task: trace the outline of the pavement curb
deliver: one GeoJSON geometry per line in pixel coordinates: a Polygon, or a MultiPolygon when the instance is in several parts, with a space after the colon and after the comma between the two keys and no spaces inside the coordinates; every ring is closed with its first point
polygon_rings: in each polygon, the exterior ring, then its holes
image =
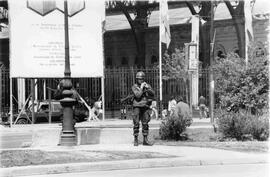
{"type": "Polygon", "coordinates": [[[255,164],[268,163],[267,159],[249,159],[245,158],[233,159],[218,160],[212,159],[202,160],[186,159],[182,157],[177,157],[175,158],[160,158],[146,159],[124,160],[113,161],[91,162],[75,163],[61,164],[39,165],[32,166],[16,167],[6,168],[2,168],[0,174],[6,177],[24,176],[37,175],[54,174],[65,173],[69,173],[95,171],[120,170],[133,169],[145,168],[166,167],[192,166],[217,165],[245,164],[255,164]]]}

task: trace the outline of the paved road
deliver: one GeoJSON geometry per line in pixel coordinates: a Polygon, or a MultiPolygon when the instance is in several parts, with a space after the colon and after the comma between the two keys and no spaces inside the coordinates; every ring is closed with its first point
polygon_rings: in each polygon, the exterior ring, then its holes
{"type": "Polygon", "coordinates": [[[198,166],[183,166],[179,167],[159,168],[134,169],[126,170],[102,171],[88,172],[78,173],[74,173],[56,174],[50,175],[30,176],[33,177],[46,177],[44,176],[54,177],[100,177],[146,177],[144,176],[151,177],[149,176],[158,177],[168,177],[166,176],[173,177],[268,177],[270,173],[269,172],[269,164],[240,164],[236,165],[220,165],[198,166]]]}

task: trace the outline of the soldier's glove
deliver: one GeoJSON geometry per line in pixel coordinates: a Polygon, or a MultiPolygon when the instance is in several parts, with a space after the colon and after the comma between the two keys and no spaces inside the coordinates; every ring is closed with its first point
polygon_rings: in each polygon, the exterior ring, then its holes
{"type": "Polygon", "coordinates": [[[146,82],[144,87],[147,89],[150,88],[150,87],[146,82]]]}
{"type": "Polygon", "coordinates": [[[145,87],[146,83],[144,82],[142,83],[140,88],[143,89],[145,87]]]}

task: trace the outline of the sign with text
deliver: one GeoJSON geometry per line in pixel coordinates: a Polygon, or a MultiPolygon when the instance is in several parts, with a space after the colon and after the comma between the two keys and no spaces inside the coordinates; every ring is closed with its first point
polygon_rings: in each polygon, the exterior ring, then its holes
{"type": "MultiPolygon", "coordinates": [[[[64,77],[65,55],[65,50],[64,15],[63,10],[64,0],[23,0],[17,1],[13,0],[9,0],[10,22],[10,59],[11,77],[34,78],[64,77]]],[[[102,22],[105,12],[105,6],[104,1],[96,0],[68,0],[69,26],[69,38],[71,77],[103,77],[103,55],[102,22]]]]}
{"type": "Polygon", "coordinates": [[[188,64],[188,69],[191,70],[198,70],[198,61],[197,44],[195,43],[186,43],[185,45],[186,55],[189,65],[188,64]]]}

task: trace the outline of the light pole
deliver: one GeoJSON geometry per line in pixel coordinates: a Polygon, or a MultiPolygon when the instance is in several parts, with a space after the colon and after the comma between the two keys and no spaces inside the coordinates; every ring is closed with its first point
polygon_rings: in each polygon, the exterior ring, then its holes
{"type": "Polygon", "coordinates": [[[75,103],[75,99],[73,98],[72,97],[73,93],[71,90],[72,86],[71,77],[70,63],[69,46],[69,42],[68,21],[68,7],[67,0],[65,0],[64,3],[64,21],[65,41],[65,62],[64,79],[59,83],[62,85],[63,89],[62,95],[63,99],[59,100],[63,108],[63,119],[61,136],[60,143],[61,146],[71,146],[76,145],[76,138],[74,125],[75,123],[73,119],[73,107],[75,103]]]}
{"type": "MultiPolygon", "coordinates": [[[[69,2],[72,8],[68,10],[68,4],[67,0],[64,0],[64,9],[62,9],[62,4],[59,8],[58,5],[57,0],[49,0],[51,1],[43,0],[27,0],[27,8],[42,16],[46,16],[47,15],[55,10],[59,10],[59,11],[64,13],[64,17],[65,45],[65,63],[64,76],[63,80],[61,80],[60,84],[63,90],[61,96],[60,102],[63,108],[63,117],[62,130],[60,138],[60,145],[67,146],[71,146],[76,145],[76,137],[74,125],[75,123],[73,117],[74,117],[73,112],[73,108],[76,102],[76,101],[73,97],[73,91],[71,90],[72,86],[71,77],[70,63],[69,44],[69,31],[68,18],[73,16],[81,11],[85,8],[85,4],[84,0],[72,1],[69,2]]],[[[10,106],[12,103],[12,98],[10,98],[11,101],[10,106]]],[[[9,84],[12,85],[12,82],[9,84]]],[[[47,54],[51,55],[50,53],[47,54]]],[[[12,105],[11,107],[12,112],[12,105]]],[[[12,88],[11,91],[12,94],[12,88]]]]}

